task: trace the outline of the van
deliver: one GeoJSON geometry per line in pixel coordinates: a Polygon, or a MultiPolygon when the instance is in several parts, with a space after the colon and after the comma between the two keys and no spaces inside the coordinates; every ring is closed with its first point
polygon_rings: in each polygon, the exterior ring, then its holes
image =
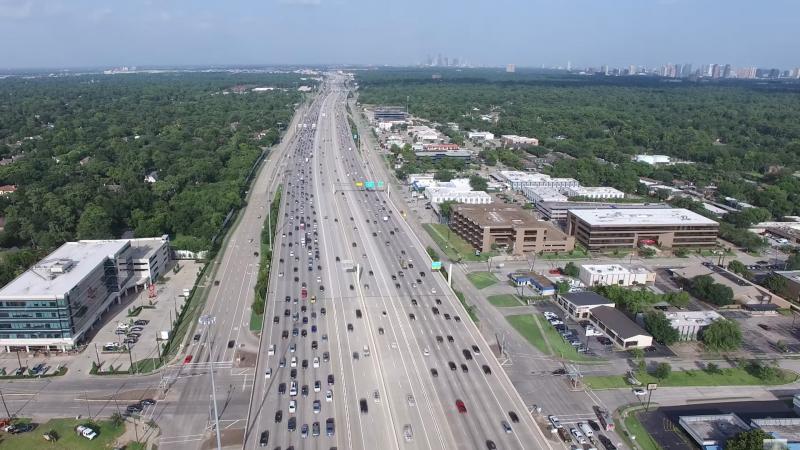
{"type": "Polygon", "coordinates": [[[592,437],[593,435],[593,431],[589,425],[587,423],[583,422],[578,422],[578,426],[583,433],[588,437],[592,437]]]}

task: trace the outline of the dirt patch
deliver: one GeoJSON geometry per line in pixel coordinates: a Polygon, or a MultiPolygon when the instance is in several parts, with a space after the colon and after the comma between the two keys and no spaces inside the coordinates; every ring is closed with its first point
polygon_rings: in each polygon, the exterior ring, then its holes
{"type": "Polygon", "coordinates": [[[256,365],[256,354],[252,352],[246,352],[238,349],[235,355],[236,367],[241,368],[254,368],[256,365]]]}

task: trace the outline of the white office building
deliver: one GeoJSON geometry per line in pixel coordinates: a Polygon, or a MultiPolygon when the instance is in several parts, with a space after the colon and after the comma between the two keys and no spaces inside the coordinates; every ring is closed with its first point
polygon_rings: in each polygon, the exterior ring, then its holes
{"type": "Polygon", "coordinates": [[[564,194],[568,197],[580,197],[592,199],[618,199],[626,197],[623,192],[611,187],[593,187],[571,186],[564,189],[564,194]]]}
{"type": "Polygon", "coordinates": [[[501,135],[501,139],[504,146],[509,147],[516,147],[539,146],[539,140],[535,138],[521,136],[515,135],[501,135]]]}
{"type": "Polygon", "coordinates": [[[570,178],[553,178],[546,174],[536,173],[532,173],[517,171],[501,171],[500,173],[508,182],[511,186],[513,190],[520,191],[525,187],[550,187],[560,189],[581,186],[577,180],[570,178]]]}
{"type": "Polygon", "coordinates": [[[493,133],[489,132],[471,131],[472,132],[468,132],[468,138],[471,140],[492,140],[496,137],[493,133]]]}
{"type": "Polygon", "coordinates": [[[527,186],[522,188],[522,192],[528,200],[535,204],[542,202],[564,202],[568,200],[568,197],[561,193],[559,189],[548,187],[539,187],[527,186]]]}
{"type": "Polygon", "coordinates": [[[655,282],[655,278],[656,274],[642,267],[628,267],[617,264],[585,264],[580,266],[579,279],[587,286],[612,285],[624,286],[641,285],[655,282]]]}
{"type": "Polygon", "coordinates": [[[672,162],[671,157],[666,155],[647,155],[644,154],[640,155],[636,155],[635,160],[636,162],[640,162],[645,163],[650,165],[669,164],[672,162]]]}
{"type": "Polygon", "coordinates": [[[473,191],[471,187],[468,179],[464,178],[459,179],[453,179],[448,182],[435,182],[425,188],[425,195],[432,204],[437,204],[447,201],[454,201],[459,203],[474,204],[488,204],[492,202],[492,197],[484,191],[473,191]]]}
{"type": "Polygon", "coordinates": [[[679,331],[681,341],[697,340],[699,335],[702,330],[713,322],[722,318],[716,311],[683,311],[667,312],[666,316],[673,328],[679,331]]]}

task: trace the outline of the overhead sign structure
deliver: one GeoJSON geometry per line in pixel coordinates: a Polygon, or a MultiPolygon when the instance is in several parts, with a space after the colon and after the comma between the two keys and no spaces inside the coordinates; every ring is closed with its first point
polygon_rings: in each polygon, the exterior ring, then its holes
{"type": "Polygon", "coordinates": [[[377,187],[379,188],[383,188],[384,186],[384,182],[382,181],[378,181],[377,183],[377,187]]]}
{"type": "Polygon", "coordinates": [[[357,182],[354,184],[358,187],[363,187],[364,185],[364,183],[362,182],[357,182]]]}
{"type": "Polygon", "coordinates": [[[374,189],[375,187],[375,182],[373,181],[366,181],[364,184],[366,189],[374,189]]]}
{"type": "Polygon", "coordinates": [[[441,270],[442,266],[442,265],[441,261],[433,261],[431,264],[431,269],[434,270],[441,270]]]}

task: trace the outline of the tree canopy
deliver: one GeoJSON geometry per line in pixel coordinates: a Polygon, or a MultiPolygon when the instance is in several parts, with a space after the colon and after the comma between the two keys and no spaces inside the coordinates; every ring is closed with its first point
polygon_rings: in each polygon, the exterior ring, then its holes
{"type": "Polygon", "coordinates": [[[714,351],[732,351],[737,349],[741,346],[742,340],[742,334],[738,323],[727,319],[719,319],[704,328],[700,336],[707,349],[714,351]]]}

